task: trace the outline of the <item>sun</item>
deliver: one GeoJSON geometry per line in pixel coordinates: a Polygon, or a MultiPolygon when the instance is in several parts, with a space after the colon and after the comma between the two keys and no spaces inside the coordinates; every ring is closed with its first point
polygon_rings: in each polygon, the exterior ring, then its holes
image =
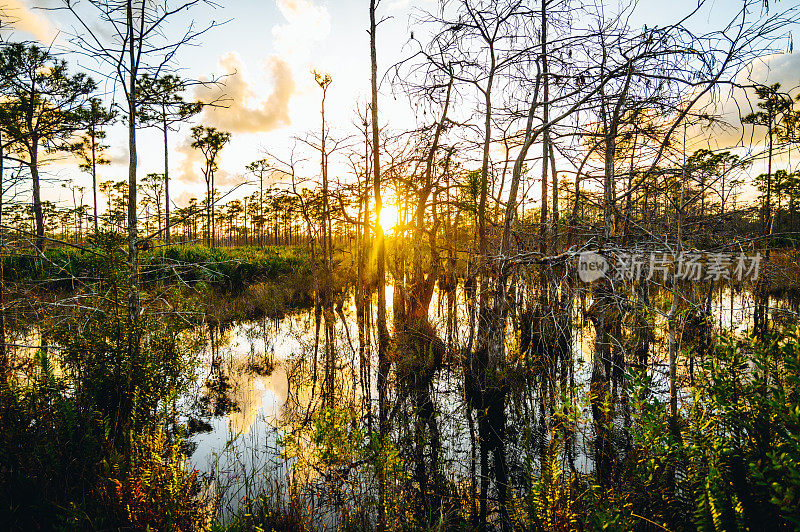
{"type": "Polygon", "coordinates": [[[392,233],[397,225],[398,221],[398,212],[396,206],[391,204],[384,204],[381,210],[379,218],[380,224],[385,233],[392,233]]]}

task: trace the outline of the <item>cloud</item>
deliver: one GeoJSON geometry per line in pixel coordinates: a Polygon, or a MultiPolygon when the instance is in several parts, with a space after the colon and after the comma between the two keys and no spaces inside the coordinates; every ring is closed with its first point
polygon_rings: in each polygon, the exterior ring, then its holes
{"type": "MultiPolygon", "coordinates": [[[[739,117],[759,110],[758,105],[759,100],[754,90],[751,86],[755,84],[764,85],[772,85],[779,82],[782,91],[789,92],[793,95],[797,95],[797,89],[800,82],[800,53],[796,54],[777,54],[757,59],[738,75],[737,81],[739,85],[747,87],[743,90],[738,88],[732,101],[726,102],[724,109],[725,114],[729,122],[735,125],[741,123],[739,117]]],[[[748,135],[753,126],[747,125],[745,131],[748,135]]]]}
{"type": "Polygon", "coordinates": [[[33,12],[26,4],[23,0],[5,0],[0,7],[5,18],[10,20],[12,26],[17,29],[31,34],[35,38],[43,43],[48,43],[52,42],[56,35],[56,31],[52,24],[41,14],[33,12]]]}
{"type": "Polygon", "coordinates": [[[419,7],[420,4],[425,5],[429,4],[431,5],[435,5],[435,0],[418,0],[415,2],[412,0],[393,0],[388,3],[386,10],[391,11],[403,11],[407,10],[413,6],[419,7]]]}
{"type": "Polygon", "coordinates": [[[331,28],[330,15],[326,7],[316,5],[310,0],[276,0],[276,5],[286,20],[285,24],[276,25],[272,30],[275,48],[281,56],[291,58],[293,63],[309,61],[314,45],[323,40],[330,34],[331,28]]]}
{"type": "Polygon", "coordinates": [[[171,202],[175,205],[182,208],[188,206],[192,198],[197,199],[197,195],[192,193],[189,191],[183,191],[175,198],[171,198],[171,202]]]}
{"type": "Polygon", "coordinates": [[[262,102],[253,102],[255,93],[245,75],[245,71],[240,57],[234,51],[219,57],[219,67],[228,74],[224,81],[224,85],[214,86],[198,86],[195,92],[195,98],[205,102],[220,101],[226,107],[206,107],[200,117],[200,122],[233,133],[255,133],[268,131],[290,124],[289,109],[289,101],[294,92],[295,85],[290,68],[286,62],[277,56],[270,56],[266,61],[266,68],[274,83],[271,94],[262,102]]]}
{"type": "MultiPolygon", "coordinates": [[[[217,101],[224,103],[225,107],[206,107],[196,122],[236,134],[250,134],[266,132],[291,125],[290,101],[298,92],[297,79],[308,85],[314,86],[309,72],[316,46],[331,33],[331,18],[326,6],[317,4],[312,0],[274,0],[285,21],[272,27],[274,54],[267,57],[262,66],[271,90],[268,94],[260,91],[261,83],[250,78],[241,57],[234,51],[218,57],[219,70],[228,75],[223,79],[224,85],[197,86],[193,95],[196,99],[207,102],[217,101]]],[[[180,167],[176,173],[176,179],[183,183],[204,188],[204,184],[200,169],[203,157],[190,146],[191,140],[187,138],[177,146],[176,151],[184,157],[180,167]]],[[[243,177],[220,166],[215,179],[220,186],[234,186],[242,182],[243,177]]],[[[235,136],[232,144],[237,143],[235,136]]]]}
{"type": "Polygon", "coordinates": [[[743,77],[753,82],[768,84],[780,83],[783,89],[787,90],[791,88],[796,87],[800,84],[800,53],[793,53],[789,54],[777,54],[758,59],[751,64],[749,69],[743,72],[743,77]]]}
{"type": "Polygon", "coordinates": [[[707,111],[721,119],[726,125],[709,131],[703,126],[691,127],[689,137],[696,137],[705,148],[709,146],[713,149],[727,149],[743,145],[758,145],[764,142],[764,128],[741,123],[741,117],[758,110],[758,98],[751,86],[755,84],[769,84],[780,83],[782,91],[790,92],[793,96],[797,95],[800,82],[800,53],[778,54],[758,58],[736,75],[736,88],[723,85],[717,103],[713,102],[709,93],[699,102],[695,109],[707,111]]]}
{"type": "Polygon", "coordinates": [[[191,147],[192,138],[187,136],[177,147],[175,151],[183,157],[180,168],[175,177],[180,181],[187,184],[203,184],[203,190],[205,190],[205,184],[201,170],[201,165],[203,162],[203,157],[200,151],[191,147]]]}
{"type": "MultiPolygon", "coordinates": [[[[228,187],[232,188],[241,184],[246,180],[241,174],[227,171],[223,168],[219,168],[214,177],[216,187],[228,187]]],[[[225,202],[230,198],[226,198],[225,202]]]]}
{"type": "MultiPolygon", "coordinates": [[[[121,146],[112,146],[106,151],[105,156],[111,165],[123,165],[128,166],[130,157],[127,145],[121,146]]],[[[137,163],[141,161],[141,155],[137,154],[137,163]]]]}

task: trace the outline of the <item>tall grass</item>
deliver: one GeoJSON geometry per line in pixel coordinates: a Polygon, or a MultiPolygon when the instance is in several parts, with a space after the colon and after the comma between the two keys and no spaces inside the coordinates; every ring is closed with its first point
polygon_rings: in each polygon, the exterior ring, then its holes
{"type": "MultiPolygon", "coordinates": [[[[194,284],[204,282],[218,288],[234,291],[240,291],[249,284],[276,279],[282,276],[305,274],[310,271],[309,257],[306,249],[284,246],[257,248],[211,248],[199,245],[164,247],[142,252],[140,259],[141,282],[146,286],[161,282],[194,284]]],[[[48,249],[42,254],[35,254],[28,251],[15,251],[3,257],[3,269],[6,282],[17,282],[34,283],[48,289],[73,290],[82,283],[95,281],[99,267],[105,259],[102,251],[95,248],[60,247],[48,249]]]]}

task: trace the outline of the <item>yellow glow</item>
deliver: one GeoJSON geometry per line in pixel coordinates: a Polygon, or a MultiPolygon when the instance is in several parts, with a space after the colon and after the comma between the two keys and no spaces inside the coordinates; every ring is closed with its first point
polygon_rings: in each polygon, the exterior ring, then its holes
{"type": "Polygon", "coordinates": [[[398,212],[396,206],[391,204],[384,204],[380,213],[379,220],[381,226],[386,233],[392,233],[397,225],[398,223],[398,212]]]}

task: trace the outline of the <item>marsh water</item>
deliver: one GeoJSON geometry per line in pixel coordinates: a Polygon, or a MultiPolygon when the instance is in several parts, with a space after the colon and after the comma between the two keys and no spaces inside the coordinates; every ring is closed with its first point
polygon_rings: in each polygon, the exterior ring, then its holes
{"type": "MultiPolygon", "coordinates": [[[[195,389],[183,401],[192,413],[190,424],[194,431],[188,440],[191,466],[213,478],[214,487],[222,497],[223,508],[231,512],[266,488],[277,497],[284,496],[297,456],[285,452],[285,436],[304,423],[303,412],[312,402],[316,383],[311,380],[315,327],[313,309],[280,317],[239,322],[223,326],[200,326],[193,332],[202,339],[197,346],[200,363],[195,389]]],[[[436,406],[442,437],[442,454],[448,464],[448,473],[455,478],[467,476],[471,453],[468,422],[465,413],[461,377],[457,371],[441,370],[435,383],[433,400],[436,406]]],[[[353,399],[367,393],[376,398],[374,367],[366,390],[359,374],[354,302],[352,298],[343,305],[335,329],[336,370],[342,383],[337,393],[353,399]]],[[[751,292],[721,288],[712,300],[711,311],[715,330],[744,335],[752,323],[754,302],[751,292]]],[[[572,332],[575,401],[584,411],[583,418],[589,419],[588,386],[594,338],[592,326],[577,319],[572,332]]],[[[665,339],[657,336],[652,349],[652,394],[665,400],[668,394],[668,378],[665,339]]],[[[468,303],[459,290],[452,339],[457,344],[465,344],[469,328],[468,303]]],[[[796,296],[772,297],[769,304],[772,319],[795,318],[800,300],[796,296]]],[[[578,438],[574,468],[587,473],[592,467],[592,460],[587,451],[591,428],[587,423],[578,438]]],[[[444,298],[435,293],[430,309],[430,321],[443,336],[447,326],[447,306],[444,298]]],[[[392,286],[387,288],[387,301],[392,301],[392,286]]]]}

